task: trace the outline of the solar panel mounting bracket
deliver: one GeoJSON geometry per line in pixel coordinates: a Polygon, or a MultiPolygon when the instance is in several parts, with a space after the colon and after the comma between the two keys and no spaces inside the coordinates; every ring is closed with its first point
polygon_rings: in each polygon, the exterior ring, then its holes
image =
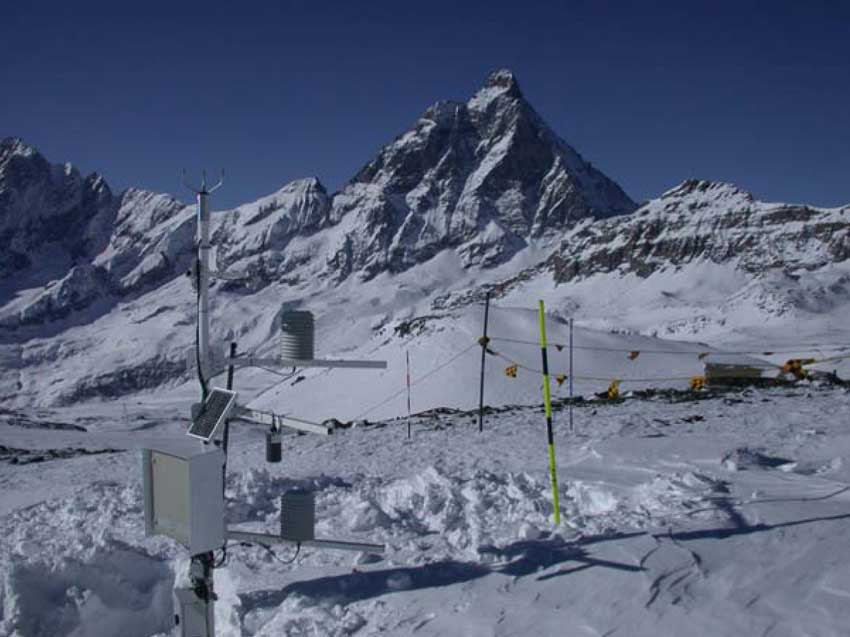
{"type": "Polygon", "coordinates": [[[213,388],[197,414],[193,414],[192,423],[185,435],[196,438],[205,442],[212,440],[219,428],[229,416],[236,402],[237,392],[220,388],[213,388]]]}

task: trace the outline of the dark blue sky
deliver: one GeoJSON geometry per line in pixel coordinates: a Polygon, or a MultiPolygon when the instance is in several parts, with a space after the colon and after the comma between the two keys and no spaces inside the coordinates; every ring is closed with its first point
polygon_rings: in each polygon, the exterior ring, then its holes
{"type": "Polygon", "coordinates": [[[64,2],[7,2],[0,16],[0,136],[21,136],[55,161],[71,161],[85,171],[100,170],[117,191],[130,185],[180,194],[179,170],[226,167],[229,179],[214,202],[217,208],[251,200],[299,177],[317,175],[331,191],[340,187],[384,144],[409,127],[429,104],[440,99],[468,99],[490,71],[504,66],[515,71],[525,95],[556,132],[639,200],[651,197],[689,177],[730,180],[766,199],[834,205],[850,202],[850,2],[505,2],[415,2],[175,2],[64,2]]]}

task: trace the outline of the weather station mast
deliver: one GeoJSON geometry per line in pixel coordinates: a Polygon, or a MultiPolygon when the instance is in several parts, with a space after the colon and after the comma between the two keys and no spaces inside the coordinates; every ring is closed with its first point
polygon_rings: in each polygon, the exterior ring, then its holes
{"type": "Polygon", "coordinates": [[[386,549],[383,545],[315,538],[315,498],[311,491],[291,490],[281,494],[280,532],[274,534],[227,527],[225,490],[230,424],[237,421],[266,427],[266,461],[281,463],[281,434],[283,428],[320,435],[333,435],[335,426],[312,422],[304,418],[253,409],[237,402],[237,392],[233,389],[235,369],[247,367],[386,369],[386,361],[315,359],[313,315],[306,310],[284,312],[281,317],[281,357],[236,356],[237,344],[231,341],[228,353],[219,354],[211,347],[209,293],[210,279],[243,280],[250,277],[238,272],[211,271],[210,266],[210,195],[222,186],[224,174],[209,188],[205,171],[199,188],[187,183],[184,170],[182,183],[197,196],[197,250],[190,274],[196,298],[196,327],[194,349],[190,356],[200,387],[201,401],[192,405],[190,423],[185,439],[167,440],[142,452],[142,469],[146,536],[165,535],[185,546],[190,554],[189,585],[174,588],[174,617],[176,634],[182,637],[215,637],[215,605],[214,570],[226,565],[228,541],[271,547],[283,543],[294,544],[298,553],[302,547],[343,550],[380,554],[386,549]],[[226,372],[226,387],[212,387],[212,380],[226,372]]]}

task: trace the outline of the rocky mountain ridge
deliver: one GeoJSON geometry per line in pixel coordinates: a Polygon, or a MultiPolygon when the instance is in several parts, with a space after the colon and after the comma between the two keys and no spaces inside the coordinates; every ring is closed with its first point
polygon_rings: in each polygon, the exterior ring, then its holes
{"type": "Polygon", "coordinates": [[[814,270],[827,264],[844,262],[850,259],[850,206],[828,209],[792,204],[758,202],[753,195],[731,184],[691,179],[646,204],[629,216],[595,223],[569,231],[548,261],[556,283],[567,283],[575,279],[601,273],[634,273],[644,279],[663,268],[674,268],[700,259],[717,263],[734,262],[743,270],[754,275],[772,269],[780,269],[791,274],[814,270]]]}
{"type": "Polygon", "coordinates": [[[456,248],[465,265],[493,266],[506,261],[535,238],[552,237],[580,220],[626,214],[637,207],[621,188],[590,165],[550,130],[522,95],[514,74],[504,70],[491,74],[486,83],[467,103],[439,102],[427,109],[413,128],[388,145],[335,197],[330,219],[337,224],[345,219],[352,230],[332,250],[331,263],[343,276],[359,269],[369,276],[381,271],[399,272],[448,248],[456,248]]]}
{"type": "MultiPolygon", "coordinates": [[[[691,337],[726,330],[726,317],[735,314],[738,326],[754,325],[768,317],[799,321],[799,310],[825,316],[850,298],[850,207],[830,209],[759,202],[753,195],[730,184],[690,179],[639,207],[550,130],[524,99],[512,74],[500,70],[468,102],[440,102],[427,109],[415,126],[389,144],[337,193],[330,194],[316,178],[299,179],[254,202],[212,214],[215,267],[247,272],[249,284],[217,282],[212,297],[216,343],[239,337],[241,348],[266,352],[275,337],[275,319],[282,303],[308,306],[317,312],[326,353],[350,352],[395,324],[427,315],[447,316],[481,299],[485,290],[495,291],[498,302],[522,308],[545,296],[556,314],[579,317],[605,329],[622,319],[639,332],[691,337]],[[704,290],[705,276],[724,279],[704,290]],[[628,312],[639,305],[642,309],[638,324],[628,312]]],[[[97,173],[84,177],[70,165],[53,165],[22,141],[9,138],[0,143],[0,345],[0,402],[56,404],[120,395],[188,379],[184,357],[194,335],[194,304],[187,272],[194,253],[195,209],[167,195],[132,189],[115,195],[97,173]]]]}
{"type": "MultiPolygon", "coordinates": [[[[550,243],[579,220],[631,213],[635,205],[616,184],[592,167],[551,131],[524,98],[512,73],[498,70],[467,103],[440,102],[430,107],[411,129],[386,146],[339,192],[330,196],[317,178],[298,180],[257,201],[214,216],[216,226],[212,237],[220,267],[237,266],[253,276],[254,287],[267,285],[301,269],[300,279],[313,275],[339,283],[354,274],[363,279],[408,269],[449,248],[457,251],[466,267],[492,267],[505,262],[532,242],[550,243]],[[306,239],[303,246],[292,245],[297,238],[306,239]]],[[[195,229],[193,209],[170,196],[132,189],[115,196],[98,173],[84,178],[71,165],[52,165],[34,149],[10,137],[0,144],[0,236],[8,247],[1,258],[0,326],[8,329],[51,322],[88,307],[105,296],[117,301],[160,286],[184,272],[191,262],[195,229]]]]}

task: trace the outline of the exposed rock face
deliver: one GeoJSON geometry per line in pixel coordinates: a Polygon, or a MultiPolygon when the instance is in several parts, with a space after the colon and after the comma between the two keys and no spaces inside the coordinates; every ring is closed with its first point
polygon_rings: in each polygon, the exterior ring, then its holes
{"type": "Polygon", "coordinates": [[[315,177],[291,182],[275,193],[250,204],[246,204],[226,213],[218,215],[221,220],[213,232],[212,242],[216,248],[216,260],[219,268],[224,269],[232,266],[237,269],[244,269],[263,285],[285,275],[304,261],[304,255],[298,250],[287,250],[294,237],[311,235],[329,225],[331,201],[323,185],[315,177]]]}
{"type": "Polygon", "coordinates": [[[8,287],[16,287],[13,277],[23,284],[44,284],[53,272],[65,272],[75,264],[88,260],[104,246],[118,202],[101,176],[95,173],[83,178],[77,169],[68,164],[63,165],[51,164],[32,148],[15,138],[7,138],[0,142],[0,246],[0,280],[8,287]]]}
{"type": "Polygon", "coordinates": [[[187,270],[192,260],[196,224],[194,210],[169,196],[130,188],[122,195],[108,245],[94,260],[94,264],[104,269],[108,274],[116,294],[125,295],[153,287],[187,270]]]}
{"type": "MultiPolygon", "coordinates": [[[[593,168],[547,127],[521,95],[518,83],[508,70],[492,74],[483,88],[467,103],[440,102],[429,108],[412,129],[384,148],[341,192],[331,197],[315,177],[292,182],[270,196],[215,216],[213,238],[218,269],[237,268],[251,274],[254,286],[309,273],[339,281],[354,273],[369,279],[382,271],[397,272],[426,261],[444,249],[456,249],[467,266],[489,267],[504,262],[533,240],[551,241],[580,220],[628,213],[636,206],[617,185],[593,168]],[[312,236],[327,231],[315,242],[293,240],[312,236]]],[[[192,259],[196,226],[194,209],[166,195],[131,189],[116,197],[97,173],[84,178],[70,165],[53,165],[18,139],[5,139],[0,146],[0,238],[5,246],[0,256],[0,326],[8,329],[62,318],[105,297],[116,301],[158,287],[189,269],[192,259]],[[20,289],[44,288],[44,292],[8,303],[20,289]]]]}
{"type": "Polygon", "coordinates": [[[99,301],[102,311],[107,311],[116,300],[160,285],[188,268],[193,250],[195,224],[192,210],[169,196],[131,189],[119,196],[113,195],[103,178],[95,174],[83,178],[72,165],[51,165],[35,150],[16,139],[5,139],[0,146],[0,239],[4,243],[0,255],[0,326],[11,329],[62,319],[99,301]],[[43,286],[43,292],[14,299],[19,290],[30,290],[43,286]]]}
{"type": "Polygon", "coordinates": [[[754,274],[773,268],[783,268],[787,271],[812,270],[831,262],[846,261],[850,256],[850,207],[822,209],[802,205],[772,204],[757,201],[752,195],[730,184],[690,179],[643,206],[631,216],[584,225],[570,232],[550,259],[556,280],[561,283],[599,273],[613,272],[632,273],[645,277],[663,268],[674,267],[701,259],[717,262],[736,262],[740,268],[754,274]]]}
{"type": "Polygon", "coordinates": [[[65,317],[75,310],[80,310],[109,294],[108,276],[104,270],[88,264],[82,264],[71,268],[67,275],[60,280],[52,282],[30,303],[21,310],[19,318],[21,324],[43,323],[65,317]]]}
{"type": "Polygon", "coordinates": [[[331,221],[346,226],[329,257],[329,268],[341,278],[358,269],[368,277],[385,270],[397,272],[426,260],[445,248],[457,248],[466,264],[488,266],[504,262],[534,238],[552,237],[583,218],[602,218],[631,212],[636,206],[617,185],[591,166],[549,129],[523,97],[512,73],[502,70],[491,75],[486,84],[468,103],[439,102],[428,109],[412,129],[387,146],[334,198],[331,221]]]}

